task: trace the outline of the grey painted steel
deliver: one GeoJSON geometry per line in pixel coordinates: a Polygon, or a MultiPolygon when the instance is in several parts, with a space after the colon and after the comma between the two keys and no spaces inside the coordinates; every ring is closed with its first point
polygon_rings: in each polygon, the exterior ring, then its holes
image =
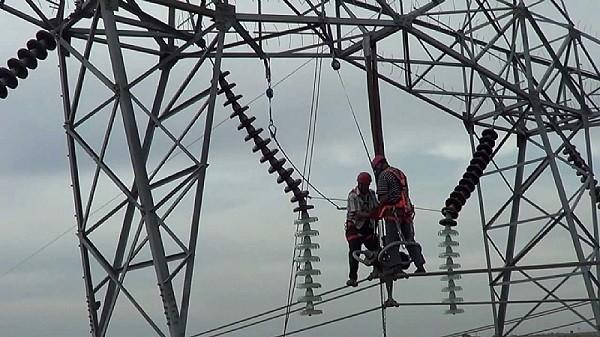
{"type": "Polygon", "coordinates": [[[201,165],[204,165],[199,174],[195,195],[195,199],[192,223],[191,224],[191,235],[189,241],[189,246],[190,251],[186,268],[181,312],[183,329],[185,331],[188,315],[187,315],[189,306],[196,246],[197,242],[200,219],[200,213],[202,206],[206,176],[206,166],[208,163],[209,150],[214,118],[214,114],[219,78],[221,74],[221,63],[224,44],[225,34],[230,27],[231,22],[218,22],[218,27],[219,33],[217,43],[217,55],[214,60],[207,115],[205,125],[202,148],[200,158],[201,165]]]}
{"type": "MultiPolygon", "coordinates": [[[[535,314],[542,302],[554,301],[596,329],[600,322],[600,311],[597,301],[600,253],[596,194],[590,193],[591,214],[579,215],[587,190],[593,191],[594,185],[591,128],[600,125],[600,104],[596,97],[600,89],[600,72],[584,41],[599,46],[600,41],[575,27],[570,17],[553,1],[562,17],[547,22],[530,7],[503,2],[467,1],[459,8],[440,8],[442,1],[431,1],[416,9],[398,12],[384,0],[361,1],[335,0],[329,8],[325,2],[293,4],[286,1],[283,13],[269,13],[267,3],[259,0],[255,13],[230,11],[215,5],[202,6],[175,0],[126,1],[86,0],[77,11],[63,19],[64,1],[60,1],[55,20],[32,0],[11,7],[0,0],[0,10],[56,34],[60,47],[59,60],[67,145],[84,282],[93,337],[106,335],[120,295],[127,297],[159,336],[164,322],[155,322],[125,283],[127,272],[153,267],[161,286],[170,336],[180,336],[184,333],[191,305],[193,267],[216,96],[215,84],[222,58],[337,58],[366,72],[369,99],[380,98],[374,83],[384,82],[416,97],[464,123],[472,141],[481,127],[492,127],[509,139],[519,137],[519,152],[515,165],[497,164],[484,173],[477,190],[493,316],[497,336],[509,335],[535,314]],[[522,263],[557,230],[565,230],[579,265],[571,274],[529,275],[522,263]],[[118,106],[125,126],[135,179],[125,178],[106,160],[108,141],[118,106]],[[571,165],[561,151],[583,133],[584,157],[591,172],[573,194],[567,192],[569,173],[560,165],[571,165]],[[91,224],[91,213],[101,173],[121,191],[119,204],[91,224]],[[192,191],[194,204],[188,240],[178,237],[165,220],[188,191],[192,191]],[[520,285],[530,285],[543,292],[538,302],[508,330],[507,326],[514,302],[511,296],[520,285]],[[561,287],[570,279],[582,280],[594,318],[590,321],[575,307],[559,296],[561,287]],[[208,58],[214,59],[211,87],[178,104],[180,96],[208,58]],[[82,83],[92,76],[114,94],[88,112],[80,109],[86,88],[82,83]],[[146,54],[158,60],[154,66],[138,77],[128,82],[122,51],[146,54]],[[548,209],[525,195],[539,185],[545,175],[551,175],[560,203],[548,209]],[[90,236],[112,220],[120,225],[114,256],[98,249],[90,236]],[[198,61],[172,98],[166,97],[171,65],[191,58],[198,61]],[[207,115],[203,144],[198,159],[182,141],[204,111],[207,115]],[[82,127],[108,107],[110,111],[98,152],[82,127]],[[160,76],[151,107],[129,91],[160,71],[160,76]],[[171,144],[152,174],[148,158],[157,132],[170,138],[171,144]],[[493,210],[485,200],[487,179],[498,179],[510,190],[493,210]],[[170,119],[191,109],[196,102],[202,105],[180,135],[165,128],[170,119]],[[109,46],[114,82],[91,57],[91,46],[109,46]],[[183,166],[166,177],[155,176],[177,150],[184,153],[192,164],[183,166]],[[90,190],[81,187],[79,160],[88,156],[95,165],[90,190]],[[447,87],[435,80],[436,72],[452,68],[463,77],[458,86],[447,87]],[[378,55],[373,45],[384,46],[389,40],[402,46],[400,57],[378,55]],[[301,45],[266,43],[293,36],[314,37],[315,42],[301,45]],[[67,54],[80,65],[77,80],[73,85],[67,79],[67,54]],[[184,274],[181,307],[176,305],[171,280],[184,274]],[[134,103],[148,120],[141,140],[134,114],[134,103]],[[160,231],[167,234],[181,250],[166,255],[160,231]],[[444,24],[437,16],[464,16],[460,29],[444,24]],[[194,15],[189,26],[177,26],[177,12],[194,15]],[[547,23],[567,32],[564,36],[544,35],[547,23]],[[100,17],[99,3],[123,11],[115,14],[102,7],[103,29],[95,27],[100,17]],[[148,243],[151,247],[152,260],[134,261],[148,243]],[[540,224],[532,235],[516,229],[527,224],[540,224]],[[166,9],[166,22],[152,16],[157,8],[166,9]],[[156,212],[172,198],[176,200],[161,217],[156,212]],[[152,198],[159,187],[170,189],[160,200],[152,198]],[[561,281],[551,289],[540,282],[551,278],[561,281]],[[524,204],[540,213],[532,216],[523,211],[524,204]],[[246,30],[242,24],[256,24],[258,32],[246,30]],[[511,169],[517,170],[512,183],[505,177],[511,169]],[[501,221],[502,213],[510,209],[510,220],[501,221]],[[201,19],[215,23],[199,28],[201,19]],[[497,58],[497,66],[485,61],[491,57],[497,58]],[[460,103],[460,107],[445,104],[446,100],[460,103]],[[384,66],[397,72],[393,75],[383,71],[384,66]],[[533,35],[537,45],[526,45],[533,35]],[[317,51],[324,46],[330,49],[326,54],[317,51]],[[268,31],[269,26],[280,27],[279,31],[268,31]],[[86,44],[82,52],[75,42],[86,44]],[[94,274],[98,264],[103,272],[94,274]],[[171,271],[166,263],[176,263],[171,271]],[[153,10],[145,10],[148,2],[153,10]],[[241,38],[231,42],[230,36],[241,38]]],[[[384,131],[374,120],[373,136],[384,131]]],[[[463,233],[471,224],[459,222],[463,233]]]]}
{"type": "Polygon", "coordinates": [[[362,43],[364,43],[363,47],[365,58],[365,64],[367,76],[367,90],[368,94],[371,128],[374,150],[374,155],[385,155],[384,144],[381,110],[379,87],[379,79],[377,69],[377,55],[376,42],[372,40],[367,36],[362,43]]]}
{"type": "MultiPolygon", "coordinates": [[[[548,135],[544,127],[544,122],[542,118],[542,108],[539,102],[539,93],[535,88],[532,71],[531,61],[529,57],[529,40],[527,32],[524,28],[525,24],[525,17],[521,17],[521,28],[525,58],[525,66],[528,86],[531,97],[530,99],[535,120],[541,130],[540,134],[547,154],[549,159],[549,163],[556,186],[558,194],[566,220],[568,224],[570,233],[577,256],[580,262],[585,261],[581,244],[577,236],[577,232],[572,215],[572,210],[569,204],[552,148],[548,135]]],[[[582,267],[584,283],[589,297],[592,301],[590,302],[596,323],[596,327],[600,327],[600,308],[597,302],[593,301],[597,299],[597,291],[595,291],[589,273],[590,267],[582,267]]]]}
{"type": "MultiPolygon", "coordinates": [[[[525,160],[527,144],[525,137],[519,136],[517,139],[518,154],[517,161],[518,168],[516,169],[514,181],[514,188],[515,198],[513,198],[510,217],[510,222],[505,257],[506,265],[511,265],[514,255],[517,232],[521,198],[521,189],[523,181],[524,165],[521,165],[525,160]]],[[[503,328],[505,323],[507,306],[504,302],[508,300],[509,295],[511,276],[511,271],[504,274],[502,281],[503,283],[500,296],[500,304],[498,310],[498,321],[496,335],[501,337],[503,334],[503,328]]]]}
{"type": "Polygon", "coordinates": [[[123,56],[119,44],[119,39],[113,11],[108,6],[107,0],[101,2],[102,17],[107,34],[108,44],[115,79],[120,95],[120,106],[132,164],[135,174],[135,183],[138,191],[146,229],[152,254],[159,290],[165,311],[171,337],[179,337],[184,335],[172,283],[168,279],[170,274],[165,255],[163,242],[159,228],[159,221],[154,209],[155,205],[149,185],[149,181],[136,122],[130,93],[127,88],[128,82],[123,60],[123,56]]]}

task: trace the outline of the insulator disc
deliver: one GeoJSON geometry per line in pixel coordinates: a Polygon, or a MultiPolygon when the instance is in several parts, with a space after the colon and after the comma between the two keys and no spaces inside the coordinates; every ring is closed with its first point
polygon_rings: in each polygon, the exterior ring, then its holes
{"type": "Polygon", "coordinates": [[[298,219],[294,221],[294,224],[298,225],[299,224],[312,223],[318,221],[318,218],[316,217],[307,217],[309,218],[304,218],[298,219]]]}
{"type": "Polygon", "coordinates": [[[453,263],[455,264],[444,264],[439,266],[439,269],[443,270],[456,269],[460,268],[462,266],[459,264],[453,263]]]}
{"type": "Polygon", "coordinates": [[[296,288],[299,289],[306,289],[310,288],[313,289],[317,288],[321,288],[321,284],[319,283],[311,282],[313,283],[300,283],[296,285],[296,288]]]}
{"type": "Polygon", "coordinates": [[[296,238],[297,237],[308,236],[317,236],[319,235],[319,231],[317,230],[306,230],[295,233],[296,238]]]}
{"type": "Polygon", "coordinates": [[[444,292],[458,291],[462,291],[464,289],[460,286],[456,286],[452,287],[443,287],[441,291],[444,292]]]}
{"type": "Polygon", "coordinates": [[[456,230],[450,228],[446,228],[437,232],[439,236],[444,236],[448,235],[453,236],[458,236],[459,234],[460,233],[456,230]]]}

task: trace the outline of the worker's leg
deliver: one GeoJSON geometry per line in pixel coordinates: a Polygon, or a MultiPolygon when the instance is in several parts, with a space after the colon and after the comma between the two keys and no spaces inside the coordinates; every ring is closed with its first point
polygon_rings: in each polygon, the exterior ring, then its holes
{"type": "Polygon", "coordinates": [[[379,248],[379,240],[377,236],[374,232],[371,232],[366,235],[366,240],[364,240],[364,244],[367,249],[371,251],[377,251],[379,248]]]}
{"type": "Polygon", "coordinates": [[[359,262],[353,257],[352,253],[357,250],[361,250],[362,241],[359,237],[348,241],[349,247],[348,258],[349,256],[349,268],[350,270],[349,275],[349,279],[352,280],[357,280],[358,278],[358,272],[359,262]]]}
{"type": "MultiPolygon", "coordinates": [[[[386,234],[384,238],[384,245],[386,246],[391,243],[400,240],[398,225],[397,221],[386,219],[385,222],[385,232],[386,234]]],[[[399,246],[398,246],[388,250],[391,259],[394,260],[399,259],[399,246]]]]}
{"type": "MultiPolygon", "coordinates": [[[[422,249],[420,245],[413,245],[407,244],[406,247],[408,252],[411,259],[414,263],[417,268],[421,267],[425,264],[425,260],[422,254],[422,249]]],[[[400,224],[400,229],[402,233],[404,240],[408,242],[416,242],[414,238],[415,234],[414,233],[414,226],[412,221],[402,221],[400,224]]]]}

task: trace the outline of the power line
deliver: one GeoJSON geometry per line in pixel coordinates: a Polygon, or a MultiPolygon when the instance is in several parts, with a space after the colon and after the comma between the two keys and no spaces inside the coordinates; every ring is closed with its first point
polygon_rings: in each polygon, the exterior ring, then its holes
{"type": "MultiPolygon", "coordinates": [[[[335,323],[351,318],[363,315],[380,309],[382,306],[378,306],[358,312],[327,321],[309,326],[304,328],[299,329],[288,332],[285,336],[287,336],[310,330],[327,325],[335,323]]],[[[275,337],[284,337],[284,335],[276,335],[275,337]]]]}
{"type": "MultiPolygon", "coordinates": [[[[537,265],[519,266],[514,266],[495,268],[484,268],[457,270],[450,273],[445,271],[420,273],[407,273],[407,277],[416,277],[443,276],[451,274],[481,274],[491,272],[498,272],[520,270],[529,270],[552,269],[578,267],[598,265],[598,262],[569,262],[567,263],[561,263],[537,265]]],[[[582,302],[589,303],[592,299],[558,299],[536,300],[524,300],[492,301],[488,300],[484,301],[466,301],[461,303],[461,305],[488,305],[494,303],[521,304],[544,303],[577,302],[582,302]]],[[[269,310],[259,314],[230,323],[190,336],[191,337],[197,337],[256,318],[287,308],[287,306],[277,308],[269,310]]],[[[209,336],[215,337],[247,328],[277,318],[281,317],[285,314],[280,314],[252,323],[209,336]]],[[[380,283],[375,283],[322,301],[316,304],[319,305],[329,302],[369,289],[378,285],[380,283]]],[[[405,302],[398,305],[403,306],[447,306],[447,303],[439,302],[405,302]]],[[[346,316],[341,317],[329,322],[332,323],[372,311],[381,308],[379,305],[376,309],[371,309],[346,316]]],[[[349,287],[347,286],[342,286],[326,292],[321,295],[325,296],[349,287]]],[[[304,329],[288,332],[287,335],[304,331],[308,328],[302,328],[304,329]]],[[[313,328],[322,326],[327,324],[314,325],[313,328]]],[[[302,309],[291,310],[292,313],[302,309]]],[[[367,280],[365,279],[358,282],[361,283],[367,280]]],[[[294,302],[292,306],[297,304],[300,302],[294,302]]]]}
{"type": "MultiPolygon", "coordinates": [[[[569,307],[562,306],[538,312],[529,316],[524,318],[524,320],[528,320],[557,313],[568,310],[574,308],[590,304],[586,301],[574,304],[569,307]]],[[[459,337],[464,334],[477,333],[483,331],[494,329],[495,325],[494,324],[486,325],[454,333],[441,336],[442,337],[459,337]]],[[[518,317],[506,321],[505,324],[509,324],[519,322],[523,317],[518,317]]]]}
{"type": "MultiPolygon", "coordinates": [[[[577,321],[570,323],[560,325],[549,328],[544,329],[528,333],[521,336],[528,336],[545,332],[551,331],[562,328],[575,325],[586,322],[586,320],[579,320],[581,321],[577,321]]],[[[587,318],[587,321],[592,320],[595,318],[593,316],[589,318],[587,318]]]]}
{"type": "MultiPolygon", "coordinates": [[[[10,268],[0,275],[0,280],[8,275],[42,252],[47,248],[53,244],[77,227],[77,224],[75,224],[53,238],[26,257],[22,259],[10,268]]],[[[120,195],[117,195],[100,206],[89,214],[90,216],[98,212],[109,205],[113,201],[120,195]]]]}
{"type": "Polygon", "coordinates": [[[361,129],[357,119],[356,114],[353,107],[345,85],[340,73],[337,69],[337,74],[345,94],[347,102],[349,106],[351,112],[360,137],[369,163],[371,162],[371,157],[369,152],[361,129]]]}
{"type": "Polygon", "coordinates": [[[51,240],[23,259],[0,275],[0,279],[2,279],[27,262],[39,254],[48,247],[68,233],[78,225],[74,225],[69,228],[51,240]]]}
{"type": "MultiPolygon", "coordinates": [[[[381,309],[382,305],[354,313],[316,324],[288,332],[286,335],[287,336],[317,328],[351,318],[359,316],[381,309]]],[[[527,336],[543,332],[551,331],[557,329],[582,323],[587,322],[584,320],[578,321],[549,328],[537,331],[523,335],[527,336]]],[[[431,302],[433,303],[399,303],[399,306],[413,306],[417,304],[430,305],[434,304],[437,305],[449,305],[446,303],[431,302]]],[[[536,300],[526,301],[510,300],[508,301],[500,301],[495,303],[514,303],[518,304],[535,303],[540,302],[536,300]]],[[[460,304],[472,304],[476,305],[491,304],[491,301],[481,301],[479,302],[465,302],[460,304]]],[[[549,302],[557,302],[560,300],[549,300],[549,302]]],[[[285,337],[282,335],[276,335],[272,337],[285,337]]],[[[575,299],[571,301],[579,301],[575,299]]],[[[564,300],[568,302],[572,300],[564,300]]],[[[593,319],[593,317],[588,319],[588,320],[593,319]]]]}
{"type": "MultiPolygon", "coordinates": [[[[282,306],[277,308],[266,311],[260,314],[254,315],[208,330],[189,336],[191,337],[196,337],[204,335],[254,319],[260,317],[288,308],[287,306],[282,306]]],[[[240,330],[262,323],[284,316],[286,313],[281,313],[276,315],[251,323],[209,336],[210,337],[215,337],[240,330]]],[[[320,305],[329,302],[372,288],[378,284],[377,283],[359,288],[340,295],[329,298],[318,303],[320,305]]],[[[328,291],[321,294],[321,296],[326,296],[350,287],[348,286],[342,286],[328,291]]],[[[291,313],[300,311],[304,308],[298,308],[289,312],[291,313]]],[[[300,302],[294,302],[289,307],[291,307],[301,303],[300,302]]],[[[358,282],[359,284],[368,280],[364,279],[358,282]]]]}

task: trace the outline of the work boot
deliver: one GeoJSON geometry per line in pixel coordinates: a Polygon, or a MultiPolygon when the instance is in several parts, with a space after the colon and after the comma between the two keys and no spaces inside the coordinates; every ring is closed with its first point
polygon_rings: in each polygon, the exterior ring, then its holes
{"type": "Polygon", "coordinates": [[[417,274],[422,274],[426,273],[426,271],[423,265],[418,265],[414,273],[417,274]]]}
{"type": "Polygon", "coordinates": [[[372,272],[368,275],[367,279],[370,281],[374,279],[376,279],[380,277],[381,273],[379,272],[377,268],[373,268],[372,272]]]}
{"type": "Polygon", "coordinates": [[[346,284],[347,286],[356,287],[358,286],[358,283],[356,279],[350,279],[346,281],[346,284]]]}
{"type": "Polygon", "coordinates": [[[392,298],[388,298],[384,303],[383,306],[386,307],[399,307],[400,305],[399,303],[392,298]]]}
{"type": "Polygon", "coordinates": [[[403,271],[402,269],[398,268],[398,269],[394,271],[393,278],[394,280],[403,279],[407,279],[409,278],[408,274],[403,271]]]}

